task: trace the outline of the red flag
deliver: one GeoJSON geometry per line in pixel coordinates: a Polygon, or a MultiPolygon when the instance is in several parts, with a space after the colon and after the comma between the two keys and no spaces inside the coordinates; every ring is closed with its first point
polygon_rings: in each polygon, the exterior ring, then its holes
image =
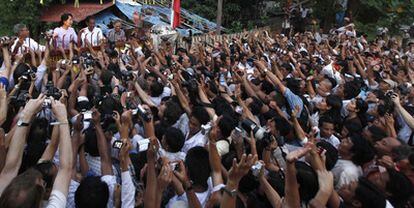
{"type": "Polygon", "coordinates": [[[171,11],[171,27],[174,29],[180,25],[180,0],[173,0],[171,11]]]}

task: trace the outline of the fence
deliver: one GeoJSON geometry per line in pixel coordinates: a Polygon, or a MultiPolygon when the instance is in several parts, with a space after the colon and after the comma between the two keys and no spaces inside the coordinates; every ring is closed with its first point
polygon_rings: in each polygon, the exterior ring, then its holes
{"type": "MultiPolygon", "coordinates": [[[[193,36],[191,42],[193,43],[191,44],[204,43],[208,45],[213,46],[215,42],[221,42],[224,40],[223,39],[227,38],[227,40],[231,40],[231,39],[235,38],[239,39],[247,35],[253,34],[258,32],[269,31],[271,27],[262,27],[264,28],[260,28],[242,32],[230,34],[215,35],[213,34],[205,34],[201,35],[193,36]]],[[[188,48],[188,42],[183,39],[184,38],[179,38],[177,45],[184,48],[188,48]]]]}

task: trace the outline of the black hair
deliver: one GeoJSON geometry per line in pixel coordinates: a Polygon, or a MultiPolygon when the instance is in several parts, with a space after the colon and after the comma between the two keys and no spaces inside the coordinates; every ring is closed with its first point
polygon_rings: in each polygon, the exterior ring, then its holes
{"type": "Polygon", "coordinates": [[[323,125],[323,123],[330,123],[334,125],[335,125],[335,121],[329,116],[322,116],[319,120],[319,127],[322,127],[323,125]]]}
{"type": "Polygon", "coordinates": [[[351,82],[346,82],[344,85],[344,98],[345,100],[349,100],[356,97],[360,94],[361,90],[360,87],[361,87],[359,83],[355,81],[349,81],[351,82]]]}
{"type": "Polygon", "coordinates": [[[207,111],[204,107],[198,106],[194,106],[192,110],[191,115],[192,116],[197,119],[200,124],[203,125],[207,124],[210,120],[210,118],[207,111]]]}
{"type": "Polygon", "coordinates": [[[320,147],[326,150],[325,157],[326,155],[325,165],[327,170],[332,170],[338,160],[338,151],[333,145],[328,142],[324,141],[321,141],[316,144],[317,147],[320,147]]]}
{"type": "Polygon", "coordinates": [[[390,198],[389,199],[391,203],[394,207],[404,207],[405,202],[413,195],[414,191],[413,186],[410,180],[404,173],[396,171],[395,169],[387,169],[387,172],[389,176],[389,180],[386,184],[386,192],[391,194],[390,198]]]}
{"type": "Polygon", "coordinates": [[[325,79],[327,79],[331,84],[331,89],[335,88],[337,85],[337,81],[333,78],[326,76],[325,75],[325,79]]]}
{"type": "Polygon", "coordinates": [[[81,181],[81,182],[75,193],[75,200],[76,208],[87,208],[91,207],[100,208],[105,208],[107,205],[108,200],[110,195],[109,194],[109,189],[107,184],[101,180],[101,177],[97,176],[90,176],[85,178],[81,181]]]}
{"type": "Polygon", "coordinates": [[[374,207],[379,208],[385,208],[386,204],[386,198],[382,192],[373,184],[365,178],[361,177],[359,179],[357,188],[355,190],[355,199],[356,199],[361,203],[361,207],[364,208],[370,208],[374,207]]]}
{"type": "Polygon", "coordinates": [[[367,140],[363,138],[358,134],[353,134],[350,136],[350,140],[351,138],[353,144],[351,150],[350,148],[350,152],[352,153],[352,155],[351,159],[354,164],[361,166],[370,161],[374,158],[375,154],[375,152],[373,148],[367,140]]]}
{"type": "Polygon", "coordinates": [[[169,127],[171,128],[166,129],[164,136],[165,141],[169,148],[168,151],[173,153],[178,152],[180,151],[184,144],[185,140],[183,133],[178,129],[173,127],[169,127]]]}
{"type": "Polygon", "coordinates": [[[187,153],[185,160],[185,164],[187,168],[188,174],[189,179],[192,180],[194,185],[198,185],[201,186],[206,189],[208,188],[207,180],[210,177],[211,169],[209,162],[209,154],[207,150],[203,147],[192,147],[187,153]]]}
{"type": "Polygon", "coordinates": [[[222,156],[221,159],[221,163],[226,170],[230,170],[230,167],[231,169],[233,163],[233,159],[237,157],[237,153],[233,150],[230,149],[230,151],[222,156]]]}
{"type": "Polygon", "coordinates": [[[367,123],[365,113],[367,112],[368,108],[368,104],[361,98],[357,98],[355,99],[356,103],[356,107],[358,110],[358,114],[357,112],[358,117],[360,120],[362,125],[365,126],[366,126],[367,123]]]}
{"type": "Polygon", "coordinates": [[[249,108],[250,108],[252,114],[258,116],[261,112],[261,110],[263,106],[263,102],[259,99],[256,97],[250,97],[252,98],[252,102],[249,104],[249,108]]]}
{"type": "Polygon", "coordinates": [[[95,17],[93,15],[91,15],[89,16],[84,20],[88,23],[90,20],[95,20],[95,17]]]}
{"type": "Polygon", "coordinates": [[[163,84],[157,81],[153,82],[150,86],[150,95],[153,97],[159,97],[163,92],[164,88],[163,84]]]}
{"type": "Polygon", "coordinates": [[[379,141],[380,140],[386,137],[387,137],[387,133],[382,129],[381,128],[374,125],[372,125],[367,128],[367,130],[372,133],[372,138],[373,142],[379,141]]]}
{"type": "Polygon", "coordinates": [[[357,134],[358,134],[362,133],[363,127],[360,123],[355,120],[351,120],[346,122],[345,121],[343,128],[346,128],[350,134],[350,132],[357,134]]]}
{"type": "Polygon", "coordinates": [[[276,88],[272,85],[274,84],[272,84],[266,80],[263,80],[262,83],[261,88],[265,94],[269,94],[273,92],[275,89],[276,88]]]}
{"type": "Polygon", "coordinates": [[[96,130],[91,126],[90,126],[84,131],[85,135],[85,144],[84,142],[85,148],[85,152],[89,153],[90,155],[94,157],[98,157],[99,156],[99,152],[97,142],[97,137],[96,130]]]}
{"type": "Polygon", "coordinates": [[[181,107],[178,103],[171,100],[170,100],[165,103],[165,105],[166,107],[164,111],[163,119],[163,123],[168,126],[174,125],[181,116],[183,112],[182,108],[181,107]]]}
{"type": "Polygon", "coordinates": [[[220,95],[212,100],[212,104],[214,107],[215,113],[216,111],[217,116],[226,115],[233,115],[234,113],[234,111],[230,104],[222,97],[220,95]]]}
{"type": "MultiPolygon", "coordinates": [[[[120,102],[112,96],[111,95],[109,96],[104,96],[104,97],[100,102],[98,106],[98,109],[101,114],[105,117],[105,115],[112,115],[113,111],[123,112],[122,111],[122,106],[120,102]]],[[[111,116],[110,116],[111,118],[113,117],[111,116]]]]}
{"type": "Polygon", "coordinates": [[[46,118],[42,118],[36,117],[33,121],[29,131],[29,135],[27,141],[27,145],[26,150],[23,155],[22,163],[20,171],[24,171],[31,167],[35,166],[42,155],[47,146],[46,141],[47,140],[49,136],[48,134],[49,122],[46,118]]]}
{"type": "Polygon", "coordinates": [[[329,115],[334,118],[340,118],[340,113],[343,105],[342,100],[339,96],[333,95],[331,94],[326,97],[326,101],[327,105],[331,107],[331,108],[328,112],[329,115]]]}
{"type": "Polygon", "coordinates": [[[299,185],[299,191],[301,202],[303,202],[307,203],[312,199],[313,199],[319,189],[319,185],[317,175],[313,168],[306,164],[307,163],[301,162],[300,161],[295,163],[296,169],[297,170],[296,175],[297,181],[299,185]]]}
{"type": "Polygon", "coordinates": [[[223,116],[220,120],[218,124],[219,130],[220,128],[221,135],[225,138],[229,137],[234,128],[237,126],[237,122],[234,118],[227,116],[223,116]]]}
{"type": "Polygon", "coordinates": [[[286,87],[290,89],[295,95],[299,95],[301,94],[300,89],[300,81],[294,78],[289,78],[285,79],[286,81],[286,87]]]}
{"type": "Polygon", "coordinates": [[[38,170],[42,175],[43,177],[44,182],[46,182],[46,187],[47,189],[51,189],[53,187],[54,179],[54,175],[51,174],[53,167],[55,167],[54,163],[51,161],[42,161],[44,162],[39,163],[34,166],[34,169],[38,170]]]}
{"type": "Polygon", "coordinates": [[[279,132],[281,136],[286,136],[292,131],[292,127],[290,123],[286,120],[285,119],[280,117],[277,117],[274,119],[276,128],[279,132]]]}
{"type": "Polygon", "coordinates": [[[71,17],[73,18],[73,15],[69,13],[64,13],[63,15],[62,13],[60,20],[61,18],[60,22],[60,26],[63,26],[64,22],[68,20],[70,16],[71,17]]]}
{"type": "Polygon", "coordinates": [[[253,175],[251,171],[249,171],[246,175],[242,177],[239,183],[239,191],[244,194],[250,193],[251,192],[257,189],[260,185],[258,181],[254,175],[253,175]]]}

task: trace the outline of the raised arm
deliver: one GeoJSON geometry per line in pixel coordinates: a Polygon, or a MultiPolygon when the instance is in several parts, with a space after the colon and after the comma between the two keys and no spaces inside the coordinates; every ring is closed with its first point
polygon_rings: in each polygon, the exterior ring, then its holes
{"type": "Polygon", "coordinates": [[[187,115],[190,116],[191,114],[191,109],[189,103],[189,102],[186,97],[182,91],[181,87],[176,80],[174,80],[171,82],[176,92],[177,96],[182,108],[183,108],[187,115]]]}
{"type": "Polygon", "coordinates": [[[7,117],[8,102],[7,97],[7,93],[4,85],[0,83],[0,126],[6,121],[7,117]]]}
{"type": "Polygon", "coordinates": [[[296,171],[295,162],[300,158],[307,154],[310,150],[310,148],[306,147],[305,147],[289,153],[286,157],[286,164],[285,185],[285,193],[290,193],[285,196],[285,204],[286,206],[291,208],[296,207],[300,207],[300,203],[299,186],[296,177],[296,171]]]}
{"type": "Polygon", "coordinates": [[[217,147],[216,146],[216,142],[218,135],[217,136],[218,130],[218,126],[216,125],[218,124],[214,125],[209,133],[209,159],[210,165],[212,169],[212,174],[211,174],[213,182],[213,186],[216,186],[223,183],[223,180],[221,170],[221,159],[218,153],[217,147]]]}
{"type": "Polygon", "coordinates": [[[58,123],[59,133],[59,158],[60,164],[58,172],[55,181],[53,185],[53,191],[60,191],[63,195],[67,196],[68,192],[69,184],[72,176],[73,156],[70,134],[69,125],[67,118],[66,106],[59,101],[55,101],[52,97],[52,109],[53,113],[57,119],[58,123]]]}
{"type": "Polygon", "coordinates": [[[282,94],[285,94],[286,88],[283,83],[279,80],[279,78],[275,75],[269,70],[268,70],[263,62],[256,61],[255,63],[257,67],[261,70],[266,73],[266,75],[270,80],[272,83],[278,87],[282,94]]]}
{"type": "Polygon", "coordinates": [[[29,128],[29,125],[32,120],[34,116],[40,109],[43,103],[45,96],[41,94],[37,99],[31,99],[26,105],[23,111],[21,112],[19,121],[20,124],[15,131],[8,150],[4,167],[0,175],[0,196],[4,190],[7,186],[17,174],[22,162],[23,152],[25,143],[29,128]]]}
{"type": "Polygon", "coordinates": [[[134,85],[135,86],[135,90],[136,89],[139,96],[142,100],[145,103],[150,106],[156,106],[152,101],[149,96],[141,87],[136,81],[134,85]]]}
{"type": "Polygon", "coordinates": [[[394,101],[396,111],[398,112],[407,124],[411,129],[414,129],[414,117],[410,115],[410,114],[407,110],[403,109],[405,108],[401,105],[399,95],[396,93],[394,93],[392,97],[393,103],[394,101]]]}
{"type": "Polygon", "coordinates": [[[98,149],[101,161],[101,168],[102,176],[109,175],[113,175],[112,165],[112,161],[110,156],[109,151],[108,143],[105,138],[104,132],[100,123],[101,115],[96,109],[93,111],[92,120],[96,130],[97,142],[98,149]]]}
{"type": "MultiPolygon", "coordinates": [[[[50,142],[43,153],[40,159],[39,158],[39,162],[42,161],[52,160],[58,148],[60,138],[59,140],[59,136],[60,136],[59,126],[54,126],[52,131],[51,140],[50,142]]],[[[66,113],[66,108],[65,111],[66,113]]]]}
{"type": "Polygon", "coordinates": [[[228,180],[225,188],[222,189],[226,190],[223,193],[223,198],[221,201],[220,207],[223,208],[235,208],[236,206],[236,194],[233,195],[232,193],[237,192],[241,178],[248,173],[251,167],[256,163],[257,159],[257,154],[256,156],[250,155],[246,156],[244,153],[239,163],[238,164],[236,159],[233,160],[233,164],[228,174],[228,180]]]}
{"type": "Polygon", "coordinates": [[[266,196],[273,208],[281,208],[282,206],[282,202],[281,198],[271,185],[267,180],[264,174],[264,171],[265,169],[263,165],[259,175],[259,181],[261,185],[266,196]]]}

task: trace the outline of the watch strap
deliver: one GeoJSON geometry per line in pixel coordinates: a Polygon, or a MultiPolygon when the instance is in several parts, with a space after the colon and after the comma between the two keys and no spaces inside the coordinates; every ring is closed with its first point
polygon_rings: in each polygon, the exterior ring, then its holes
{"type": "Polygon", "coordinates": [[[237,190],[236,189],[230,190],[226,187],[222,187],[221,190],[222,190],[230,196],[233,197],[237,196],[237,190]]]}
{"type": "Polygon", "coordinates": [[[20,120],[17,122],[17,126],[20,127],[26,127],[30,125],[30,123],[22,122],[24,121],[20,120]]]}

